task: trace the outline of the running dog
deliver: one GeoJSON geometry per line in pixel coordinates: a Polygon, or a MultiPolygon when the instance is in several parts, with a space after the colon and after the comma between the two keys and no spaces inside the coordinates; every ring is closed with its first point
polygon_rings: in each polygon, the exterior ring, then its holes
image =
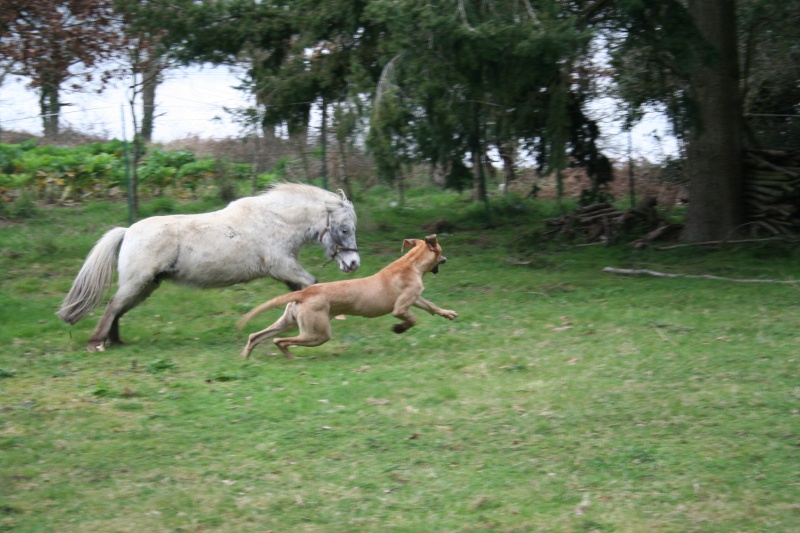
{"type": "Polygon", "coordinates": [[[412,246],[410,251],[374,275],[364,278],[317,284],[273,299],[253,309],[240,320],[238,327],[242,328],[255,316],[271,308],[287,305],[283,316],[268,328],[250,335],[242,356],[247,358],[255,346],[267,339],[299,327],[299,335],[294,337],[276,338],[273,342],[287,358],[294,358],[288,346],[318,346],[332,339],[330,317],[341,315],[350,315],[371,318],[391,314],[403,321],[393,326],[394,333],[404,333],[418,322],[409,309],[413,306],[454,321],[458,315],[455,311],[443,309],[420,296],[424,289],[422,278],[428,272],[437,273],[439,265],[447,262],[435,235],[430,235],[423,240],[409,239],[403,240],[402,251],[412,246]]]}

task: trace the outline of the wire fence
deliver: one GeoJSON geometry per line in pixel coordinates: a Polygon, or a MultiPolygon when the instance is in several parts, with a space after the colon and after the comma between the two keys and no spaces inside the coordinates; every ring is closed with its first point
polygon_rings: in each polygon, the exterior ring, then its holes
{"type": "MultiPolygon", "coordinates": [[[[175,72],[168,72],[165,80],[158,88],[156,95],[156,115],[154,140],[164,142],[186,137],[222,138],[242,135],[245,128],[230,111],[247,107],[252,104],[247,94],[235,88],[240,82],[236,73],[220,68],[210,69],[186,69],[175,72]]],[[[64,91],[62,98],[64,105],[59,113],[61,129],[78,131],[104,138],[132,138],[133,129],[129,92],[124,82],[118,80],[101,92],[84,92],[64,91]]],[[[26,86],[26,80],[13,77],[0,86],[0,135],[5,131],[20,131],[38,135],[42,133],[42,116],[39,110],[37,91],[26,86]]]]}

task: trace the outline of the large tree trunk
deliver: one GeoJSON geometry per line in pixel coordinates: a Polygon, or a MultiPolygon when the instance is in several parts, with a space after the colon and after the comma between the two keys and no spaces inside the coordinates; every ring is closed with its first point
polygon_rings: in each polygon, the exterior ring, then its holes
{"type": "Polygon", "coordinates": [[[693,73],[691,81],[700,120],[690,133],[687,149],[687,157],[690,187],[690,200],[684,239],[691,242],[728,239],[733,237],[744,220],[742,185],[742,116],[739,84],[735,10],[735,0],[689,0],[689,9],[701,33],[716,50],[717,55],[714,64],[701,66],[693,73]]]}

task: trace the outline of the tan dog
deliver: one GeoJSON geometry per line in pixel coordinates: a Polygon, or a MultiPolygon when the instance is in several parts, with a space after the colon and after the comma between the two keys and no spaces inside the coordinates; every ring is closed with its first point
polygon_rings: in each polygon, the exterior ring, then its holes
{"type": "Polygon", "coordinates": [[[272,342],[288,357],[293,358],[288,346],[318,346],[332,339],[330,317],[342,314],[360,316],[371,318],[390,314],[404,321],[393,326],[393,332],[403,333],[416,324],[417,320],[409,308],[413,306],[452,320],[458,316],[456,312],[443,309],[421,297],[424,287],[421,279],[426,272],[437,273],[439,265],[446,261],[436,235],[430,235],[423,240],[405,239],[401,250],[413,245],[412,250],[374,275],[364,278],[317,284],[273,299],[257,307],[245,315],[238,325],[242,327],[258,314],[268,309],[288,304],[282,317],[268,328],[250,335],[242,356],[247,358],[255,346],[267,339],[298,327],[300,331],[297,337],[277,338],[272,342]]]}

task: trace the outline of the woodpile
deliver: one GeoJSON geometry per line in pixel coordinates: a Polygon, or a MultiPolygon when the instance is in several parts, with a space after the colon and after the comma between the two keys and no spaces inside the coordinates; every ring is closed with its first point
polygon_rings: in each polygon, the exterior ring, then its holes
{"type": "MultiPolygon", "coordinates": [[[[750,150],[746,152],[744,172],[745,202],[747,225],[742,229],[749,232],[753,238],[783,238],[800,235],[800,150],[774,150],[750,150]]],[[[587,244],[599,243],[614,244],[624,238],[630,239],[633,246],[639,248],[649,246],[653,241],[676,238],[682,229],[682,225],[669,223],[660,217],[657,211],[655,198],[649,197],[635,207],[627,210],[618,210],[608,203],[599,203],[577,208],[572,212],[546,221],[545,237],[574,239],[587,244]]]]}
{"type": "Polygon", "coordinates": [[[676,235],[681,229],[681,225],[668,223],[660,217],[655,207],[657,203],[655,198],[649,197],[633,208],[625,210],[619,210],[607,203],[600,203],[579,207],[572,212],[562,216],[545,220],[546,228],[545,235],[552,238],[556,237],[581,240],[585,244],[600,243],[610,245],[615,243],[625,236],[638,237],[632,244],[636,247],[644,247],[654,240],[676,235]]]}
{"type": "Polygon", "coordinates": [[[751,231],[753,235],[769,234],[774,236],[783,235],[795,235],[800,233],[800,163],[800,150],[752,150],[747,152],[745,160],[745,201],[748,220],[751,224],[751,231]]]}

